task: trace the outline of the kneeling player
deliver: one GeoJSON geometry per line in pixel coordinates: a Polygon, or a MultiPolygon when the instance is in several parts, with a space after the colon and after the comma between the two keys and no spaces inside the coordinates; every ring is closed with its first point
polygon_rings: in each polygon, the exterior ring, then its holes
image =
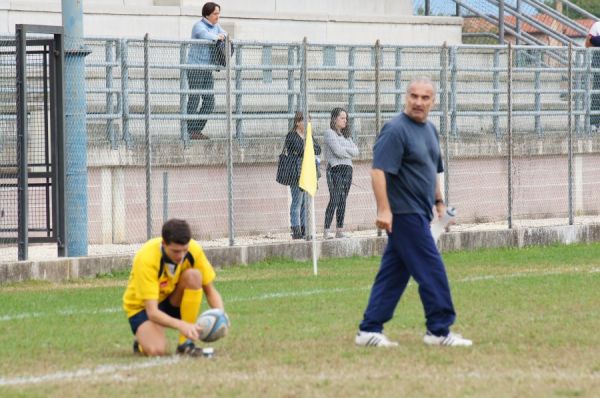
{"type": "Polygon", "coordinates": [[[171,219],[162,226],[162,237],[149,240],[135,255],[127,287],[123,297],[123,307],[126,313],[135,338],[133,348],[134,352],[155,356],[167,354],[166,327],[180,331],[177,353],[192,356],[202,356],[202,349],[195,346],[193,341],[198,339],[200,330],[195,323],[200,310],[203,291],[206,295],[207,301],[211,308],[224,309],[222,298],[214,286],[215,272],[198,243],[192,239],[189,225],[185,220],[171,219]]]}

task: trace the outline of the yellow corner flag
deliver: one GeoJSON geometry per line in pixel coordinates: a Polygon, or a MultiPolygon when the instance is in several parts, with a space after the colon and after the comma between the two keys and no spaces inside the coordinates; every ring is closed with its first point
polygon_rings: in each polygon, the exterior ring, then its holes
{"type": "Polygon", "coordinates": [[[304,152],[299,182],[299,187],[305,190],[312,198],[316,194],[317,188],[317,176],[316,163],[312,135],[312,127],[310,121],[307,124],[304,152]]]}

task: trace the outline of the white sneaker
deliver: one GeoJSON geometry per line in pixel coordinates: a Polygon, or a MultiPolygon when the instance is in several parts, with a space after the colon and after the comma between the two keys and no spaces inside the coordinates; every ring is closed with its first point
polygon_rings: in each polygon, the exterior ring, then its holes
{"type": "Polygon", "coordinates": [[[450,332],[447,336],[436,336],[428,331],[424,336],[423,340],[426,345],[436,346],[446,346],[459,347],[457,346],[468,347],[473,345],[472,341],[464,338],[459,334],[454,333],[450,332]]]}
{"type": "Polygon", "coordinates": [[[369,332],[359,331],[355,338],[355,343],[357,346],[372,347],[395,347],[399,345],[398,342],[394,342],[389,340],[384,334],[376,332],[369,332]]]}
{"type": "Polygon", "coordinates": [[[325,229],[323,233],[323,238],[324,240],[333,239],[333,235],[329,229],[325,229]]]}

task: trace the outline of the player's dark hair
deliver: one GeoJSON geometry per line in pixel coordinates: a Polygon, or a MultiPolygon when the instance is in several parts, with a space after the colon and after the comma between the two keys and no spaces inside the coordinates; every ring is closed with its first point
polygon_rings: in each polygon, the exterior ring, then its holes
{"type": "Polygon", "coordinates": [[[170,219],[163,224],[161,236],[164,241],[167,245],[172,243],[181,244],[183,245],[188,244],[191,238],[191,231],[189,225],[185,220],[177,219],[170,219]]]}
{"type": "MultiPolygon", "coordinates": [[[[336,128],[335,127],[335,121],[338,116],[343,112],[347,114],[346,115],[348,118],[348,113],[345,108],[337,107],[331,111],[330,128],[335,131],[337,132],[336,128]]],[[[346,125],[341,131],[342,135],[347,139],[350,135],[350,124],[348,119],[346,125]]]]}
{"type": "Polygon", "coordinates": [[[214,12],[215,8],[219,8],[219,11],[221,8],[219,4],[212,2],[208,2],[204,4],[202,10],[202,16],[206,18],[207,17],[211,15],[214,12]]]}

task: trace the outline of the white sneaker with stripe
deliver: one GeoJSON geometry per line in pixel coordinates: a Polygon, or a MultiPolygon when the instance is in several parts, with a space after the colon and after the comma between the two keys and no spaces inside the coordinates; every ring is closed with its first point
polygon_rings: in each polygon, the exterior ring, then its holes
{"type": "Polygon", "coordinates": [[[426,345],[436,346],[467,347],[472,346],[472,341],[468,339],[464,338],[459,334],[454,333],[450,332],[447,336],[438,336],[434,335],[428,331],[424,336],[423,340],[426,345]]]}
{"type": "Polygon", "coordinates": [[[394,347],[398,346],[398,342],[390,341],[384,334],[376,332],[369,332],[359,331],[355,338],[355,343],[357,346],[372,347],[394,347]]]}

